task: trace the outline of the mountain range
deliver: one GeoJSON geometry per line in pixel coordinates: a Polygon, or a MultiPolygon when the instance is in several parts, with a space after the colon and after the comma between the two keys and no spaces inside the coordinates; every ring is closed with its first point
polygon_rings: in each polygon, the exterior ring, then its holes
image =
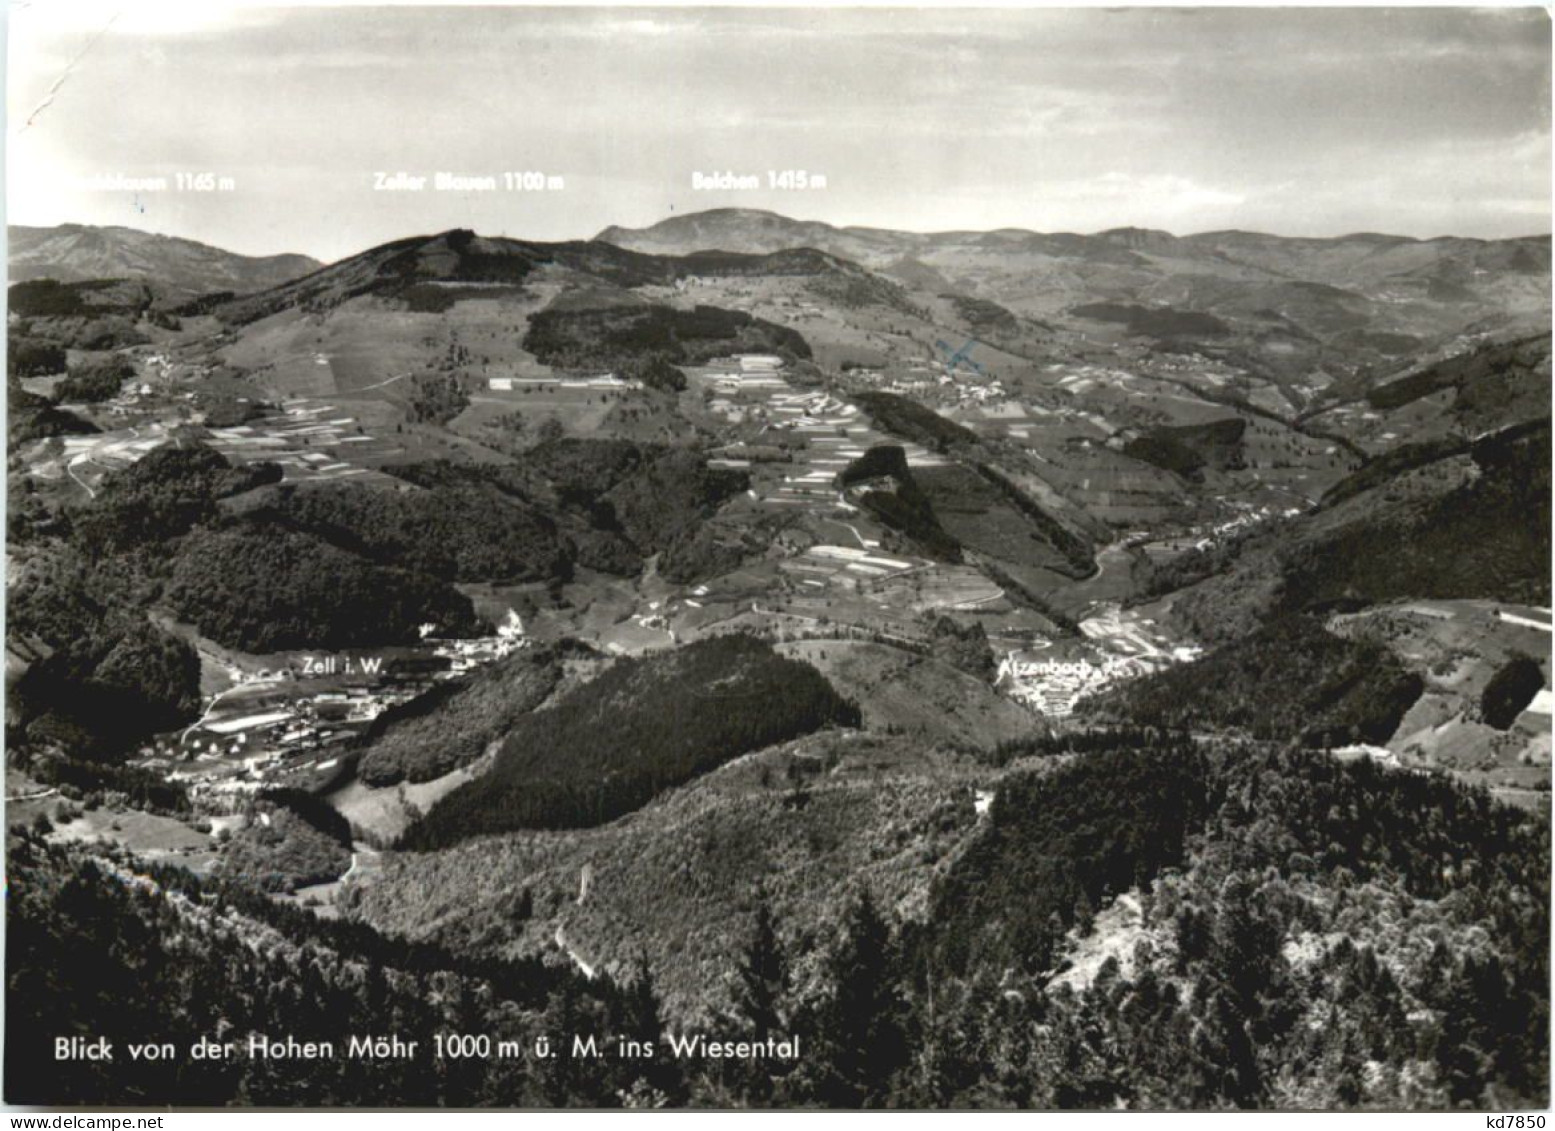
{"type": "Polygon", "coordinates": [[[1323,363],[1313,339],[1343,338],[1337,345],[1393,353],[1444,331],[1534,321],[1547,309],[1551,252],[1548,235],[1492,241],[1453,237],[1426,240],[1370,233],[1324,238],[1285,237],[1242,231],[1213,232],[1180,237],[1163,231],[1125,227],[1088,235],[1010,230],[919,233],[805,222],[758,210],[720,209],[669,218],[645,229],[605,228],[596,238],[628,249],[675,255],[710,248],[753,254],[809,246],[860,264],[911,288],[952,291],[998,303],[1018,315],[1052,322],[1098,301],[1142,304],[1154,310],[1204,312],[1243,327],[1258,340],[1263,360],[1284,369],[1323,363]]]}
{"type": "Polygon", "coordinates": [[[242,292],[266,289],[315,270],[322,264],[306,255],[289,254],[255,257],[238,254],[188,239],[154,234],[126,227],[66,224],[53,227],[9,226],[8,231],[9,279],[14,282],[48,277],[64,282],[117,278],[153,279],[172,289],[193,294],[226,290],[242,292]]]}
{"type": "Polygon", "coordinates": [[[1366,286],[1389,280],[1460,276],[1502,270],[1531,276],[1550,271],[1550,237],[1546,235],[1497,240],[1450,237],[1427,239],[1361,232],[1332,238],[1290,237],[1234,230],[1179,236],[1160,230],[1125,227],[1089,234],[1035,232],[1023,229],[961,230],[927,233],[801,221],[763,210],[724,208],[674,216],[642,229],[608,226],[594,238],[629,249],[662,254],[680,254],[711,249],[762,254],[795,247],[814,247],[874,268],[902,267],[912,261],[953,263],[956,256],[1023,257],[1076,260],[1145,270],[1172,262],[1225,277],[1301,280],[1339,286],[1366,286]]]}

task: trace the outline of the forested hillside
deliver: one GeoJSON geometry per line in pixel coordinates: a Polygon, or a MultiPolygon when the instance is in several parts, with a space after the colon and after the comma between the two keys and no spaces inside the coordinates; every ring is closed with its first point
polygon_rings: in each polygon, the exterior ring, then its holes
{"type": "Polygon", "coordinates": [[[531,316],[523,346],[543,362],[554,367],[627,369],[655,358],[674,363],[699,363],[713,357],[750,352],[779,353],[795,359],[809,358],[810,350],[801,334],[742,312],[701,305],[688,312],[662,306],[610,305],[587,309],[548,309],[531,316]]]}
{"type": "Polygon", "coordinates": [[[909,468],[903,448],[897,445],[876,445],[845,467],[838,475],[838,483],[852,500],[894,532],[901,535],[916,550],[941,561],[958,562],[962,560],[962,549],[956,538],[946,531],[930,500],[909,468]]]}
{"type": "Polygon", "coordinates": [[[1085,756],[1069,760],[1063,739],[1045,745],[1054,762],[1007,777],[986,823],[939,884],[926,919],[901,921],[862,890],[827,932],[796,939],[756,901],[735,962],[735,1007],[709,1034],[799,1036],[805,1054],[796,1062],[484,1059],[328,1060],[54,1064],[52,1034],[188,1042],[214,1032],[244,1044],[252,1032],[345,1043],[352,1033],[484,1032],[525,1042],[558,1031],[663,1041],[658,997],[641,975],[589,982],[541,964],[463,958],[280,908],[241,889],[204,885],[189,874],[12,836],[8,930],[9,1018],[7,1098],[13,1102],[364,1103],[599,1105],[657,1102],[1086,1108],[1537,1108],[1547,1101],[1549,854],[1547,824],[1445,780],[1267,747],[1223,745],[1196,752],[1182,740],[1136,734],[1079,741],[1085,756]]]}
{"type": "Polygon", "coordinates": [[[1356,743],[1385,743],[1424,689],[1423,681],[1380,645],[1343,639],[1327,632],[1313,618],[1285,617],[1194,662],[1167,669],[1123,684],[1079,704],[1081,714],[1098,721],[1167,728],[1242,732],[1256,738],[1295,740],[1318,748],[1356,743]]]}
{"type": "Polygon", "coordinates": [[[1269,619],[1289,612],[1354,607],[1396,598],[1482,597],[1546,605],[1550,591],[1550,434],[1548,420],[1487,436],[1468,445],[1447,486],[1408,481],[1414,462],[1404,459],[1351,488],[1342,485],[1335,504],[1288,522],[1272,524],[1202,553],[1189,552],[1163,570],[1152,590],[1161,592],[1205,580],[1176,599],[1173,615],[1201,639],[1219,641],[1247,635],[1269,619]]]}
{"type": "MultiPolygon", "coordinates": [[[[369,523],[364,513],[352,524],[352,537],[397,545],[403,540],[410,558],[434,565],[454,554],[456,560],[439,574],[492,577],[532,562],[531,572],[566,579],[574,563],[612,573],[631,576],[642,569],[644,557],[663,551],[750,483],[744,471],[709,468],[698,451],[614,440],[566,439],[540,443],[507,466],[460,466],[442,462],[391,467],[396,475],[427,490],[424,498],[374,503],[374,510],[409,510],[416,522],[369,523]],[[443,537],[423,539],[417,532],[436,529],[443,537]]],[[[332,493],[305,505],[326,516],[339,505],[332,493]]],[[[291,503],[288,514],[297,512],[300,503],[291,503]]]]}
{"type": "Polygon", "coordinates": [[[935,450],[944,451],[959,447],[975,446],[979,441],[977,434],[906,397],[886,392],[856,393],[853,399],[870,415],[882,430],[904,439],[922,444],[935,450]]]}
{"type": "Polygon", "coordinates": [[[987,830],[950,872],[911,955],[930,954],[909,978],[921,1006],[932,989],[939,1042],[924,1031],[940,1102],[1071,1107],[1541,1107],[1548,1101],[1549,830],[1546,822],[1444,779],[1280,749],[1221,744],[1196,757],[1177,741],[1145,743],[1129,734],[1115,750],[1011,779],[1001,789],[987,830]],[[1081,970],[1050,944],[1067,937],[1092,957],[1081,970]],[[1126,892],[1132,913],[1108,902],[1126,892]],[[1114,935],[1084,942],[1103,923],[1114,935]]]}
{"type": "Polygon", "coordinates": [[[7,597],[12,639],[27,641],[28,662],[12,689],[11,736],[26,745],[78,754],[119,753],[143,736],[193,719],[198,707],[198,663],[189,645],[157,626],[151,611],[164,609],[221,643],[263,651],[283,647],[327,647],[415,640],[420,625],[430,622],[451,633],[479,628],[469,601],[439,577],[414,567],[433,565],[457,577],[460,553],[504,577],[513,556],[543,554],[520,530],[516,544],[488,526],[476,545],[443,507],[433,514],[385,494],[381,507],[338,485],[298,506],[300,515],[344,542],[354,542],[348,523],[356,523],[355,553],[303,529],[265,505],[251,506],[243,517],[226,514],[227,500],[278,482],[281,468],[264,462],[238,467],[197,441],[174,441],[104,478],[101,492],[78,506],[61,508],[22,498],[10,530],[15,563],[7,597]],[[388,554],[419,520],[440,534],[407,564],[378,564],[367,555],[388,554]]]}
{"type": "Polygon", "coordinates": [[[569,694],[551,708],[522,717],[509,732],[492,770],[448,795],[404,835],[403,847],[424,850],[446,846],[469,837],[521,828],[563,828],[598,825],[640,807],[658,794],[741,754],[830,725],[858,725],[857,708],[841,699],[811,666],[779,657],[766,644],[739,634],[708,638],[674,651],[618,660],[609,670],[569,694]]]}
{"type": "Polygon", "coordinates": [[[185,539],[174,564],[165,599],[179,615],[222,644],[257,652],[291,648],[327,648],[416,641],[421,624],[432,623],[444,635],[474,634],[479,624],[468,599],[433,577],[409,570],[378,566],[307,535],[255,525],[223,530],[199,530],[185,539]]]}
{"type": "Polygon", "coordinates": [[[661,1039],[654,996],[648,984],[623,988],[539,963],[466,958],[385,938],[360,925],[334,924],[274,904],[241,885],[204,884],[184,869],[152,866],[127,857],[102,857],[13,835],[8,853],[6,1101],[92,1105],[425,1106],[653,1106],[684,1097],[682,1077],[674,1062],[639,1062],[616,1055],[621,1037],[661,1039]],[[511,1057],[436,1058],[433,1037],[437,1034],[479,1034],[515,1042],[522,1051],[511,1057]],[[250,1058],[248,1041],[253,1035],[333,1044],[330,1057],[250,1058]],[[109,1038],[115,1045],[114,1060],[61,1062],[55,1059],[54,1037],[109,1038]],[[351,1036],[389,1036],[417,1042],[415,1055],[378,1058],[347,1055],[351,1036]],[[173,1042],[177,1055],[165,1060],[132,1060],[129,1042],[173,1042]],[[193,1059],[188,1049],[201,1038],[233,1043],[232,1058],[193,1059]],[[598,1038],[600,1058],[574,1057],[564,1031],[598,1038]],[[543,1035],[554,1037],[556,1058],[534,1057],[534,1040],[543,1035]]]}
{"type": "Polygon", "coordinates": [[[94,564],[67,544],[38,545],[14,564],[8,588],[7,621],[14,646],[34,659],[8,689],[7,738],[10,749],[55,748],[96,759],[122,752],[124,743],[194,717],[198,710],[199,663],[191,647],[157,628],[132,601],[143,592],[150,567],[135,554],[94,564]]]}
{"type": "Polygon", "coordinates": [[[360,780],[375,786],[431,780],[480,757],[491,743],[502,740],[517,723],[551,694],[561,676],[558,650],[538,649],[517,652],[480,670],[463,683],[444,683],[428,694],[392,709],[375,719],[364,738],[365,749],[357,765],[360,780]]]}
{"type": "Polygon", "coordinates": [[[334,483],[324,490],[287,491],[277,505],[279,514],[296,526],[385,565],[392,564],[451,581],[527,581],[567,577],[571,564],[554,522],[540,510],[488,483],[466,481],[437,485],[421,490],[394,491],[334,483]]]}

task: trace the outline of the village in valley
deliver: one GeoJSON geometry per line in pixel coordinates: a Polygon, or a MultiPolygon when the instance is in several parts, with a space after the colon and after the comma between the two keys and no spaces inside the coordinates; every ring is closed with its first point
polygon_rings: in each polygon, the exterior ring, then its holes
{"type": "Polygon", "coordinates": [[[214,805],[225,794],[228,806],[240,806],[244,795],[281,784],[315,788],[346,773],[341,759],[368,725],[387,710],[430,692],[438,683],[462,678],[529,645],[522,619],[512,611],[491,636],[463,639],[438,639],[426,625],[421,645],[319,654],[298,652],[261,656],[242,655],[201,640],[198,646],[207,671],[206,686],[217,685],[199,719],[185,728],[160,736],[141,749],[133,763],[187,785],[192,797],[214,805]]]}
{"type": "MultiPolygon", "coordinates": [[[[803,535],[779,537],[773,560],[693,587],[652,586],[615,604],[603,624],[547,609],[530,626],[548,640],[575,632],[615,655],[683,644],[707,632],[753,631],[776,640],[877,639],[925,647],[924,617],[947,613],[987,621],[998,667],[995,689],[1038,717],[1063,720],[1083,696],[1200,654],[1193,645],[1165,639],[1152,622],[1111,602],[1097,602],[1075,639],[1050,638],[1019,622],[1002,590],[971,566],[952,566],[884,545],[886,534],[838,485],[839,473],[878,444],[900,445],[910,470],[945,467],[946,456],[880,431],[843,391],[794,382],[791,366],[775,354],[742,354],[687,368],[689,399],[739,437],[708,454],[708,467],[747,472],[752,513],[789,512],[802,519],[803,535]]],[[[247,657],[195,638],[205,669],[206,704],[198,722],[143,746],[133,763],[166,774],[210,805],[283,782],[316,785],[339,773],[350,743],[382,712],[530,644],[523,619],[509,607],[492,637],[438,641],[318,662],[305,654],[247,657]]],[[[139,375],[105,408],[118,429],[37,443],[28,466],[41,481],[69,479],[90,497],[102,478],[179,435],[195,436],[238,466],[262,461],[279,465],[284,483],[389,480],[379,468],[406,455],[407,438],[370,424],[344,400],[297,395],[246,409],[244,423],[209,424],[187,388],[192,372],[166,352],[133,351],[139,375]]],[[[855,368],[845,386],[918,396],[980,428],[993,428],[1024,444],[1044,410],[1015,396],[968,357],[915,360],[885,371],[855,368]]],[[[511,373],[486,377],[480,400],[529,408],[536,394],[553,414],[642,387],[613,373],[511,373]]],[[[1205,546],[1263,518],[1268,509],[1237,511],[1223,521],[1184,527],[1169,549],[1205,546]]],[[[1083,372],[1056,385],[1098,379],[1083,372]]]]}

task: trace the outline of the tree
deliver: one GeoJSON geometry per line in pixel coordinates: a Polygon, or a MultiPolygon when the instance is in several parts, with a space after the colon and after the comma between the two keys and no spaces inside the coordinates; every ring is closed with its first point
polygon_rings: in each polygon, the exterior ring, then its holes
{"type": "Polygon", "coordinates": [[[1509,729],[1516,719],[1544,686],[1544,675],[1538,660],[1519,654],[1498,670],[1487,683],[1481,696],[1481,715],[1486,724],[1502,731],[1509,729]]]}
{"type": "Polygon", "coordinates": [[[671,393],[677,393],[687,388],[687,380],[683,372],[670,363],[663,354],[656,354],[648,359],[636,362],[626,367],[628,375],[640,381],[648,388],[671,393]]]}
{"type": "Polygon", "coordinates": [[[93,356],[69,368],[68,374],[55,390],[60,403],[93,403],[105,401],[117,395],[124,380],[134,376],[134,367],[127,359],[115,354],[104,356],[93,356]]]}
{"type": "Polygon", "coordinates": [[[646,955],[640,954],[633,977],[625,986],[620,998],[618,1025],[618,1037],[654,1046],[655,1056],[644,1064],[641,1078],[647,1089],[637,1088],[633,1102],[641,1106],[660,1107],[685,1103],[685,1083],[675,1058],[666,1054],[661,1000],[655,988],[646,955]]]}
{"type": "Polygon", "coordinates": [[[769,1035],[779,1032],[783,1024],[782,1003],[788,991],[789,977],[786,958],[777,937],[770,905],[764,893],[757,904],[753,933],[738,971],[740,981],[735,1006],[749,1024],[752,1040],[763,1041],[769,1035]]]}
{"type": "Polygon", "coordinates": [[[820,1083],[818,1098],[828,1105],[853,1108],[878,1106],[897,1091],[897,1076],[910,1062],[907,1004],[902,995],[898,975],[898,952],[893,932],[866,888],[845,912],[840,942],[827,967],[833,989],[817,1020],[826,1076],[820,1083]]]}
{"type": "MultiPolygon", "coordinates": [[[[788,962],[777,936],[774,919],[766,894],[762,892],[758,897],[753,932],[737,969],[738,983],[735,992],[735,1017],[729,1033],[733,1040],[762,1042],[770,1037],[781,1039],[787,1036],[785,1003],[789,988],[788,962]]],[[[774,1090],[773,1070],[779,1064],[758,1059],[726,1062],[720,1075],[724,1084],[749,1105],[764,1106],[771,1101],[774,1090]]]]}
{"type": "Polygon", "coordinates": [[[409,384],[406,409],[408,421],[415,423],[429,422],[442,424],[451,420],[468,406],[469,398],[458,375],[448,372],[444,374],[417,374],[409,384]]]}

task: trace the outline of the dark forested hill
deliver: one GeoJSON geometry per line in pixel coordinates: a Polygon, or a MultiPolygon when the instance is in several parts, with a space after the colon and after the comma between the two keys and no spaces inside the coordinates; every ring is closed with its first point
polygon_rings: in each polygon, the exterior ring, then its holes
{"type": "Polygon", "coordinates": [[[95,564],[63,543],[31,548],[15,562],[8,586],[6,609],[9,641],[37,648],[38,656],[8,688],[7,741],[15,757],[32,747],[100,758],[122,754],[129,745],[148,734],[194,718],[199,706],[199,661],[190,646],[156,628],[141,607],[147,570],[134,555],[95,564]]]}
{"type": "MultiPolygon", "coordinates": [[[[353,520],[349,543],[402,543],[408,559],[436,563],[456,554],[473,572],[438,567],[439,576],[469,578],[514,576],[516,566],[536,562],[532,576],[568,577],[574,564],[628,576],[641,570],[645,558],[664,550],[750,484],[744,471],[709,468],[699,452],[619,440],[570,438],[542,442],[505,467],[469,467],[442,462],[392,466],[394,474],[427,490],[421,497],[373,502],[373,509],[406,513],[406,520],[367,523],[365,513],[353,520]],[[491,568],[503,553],[511,560],[504,572],[491,568]],[[420,537],[417,532],[436,528],[443,537],[420,537]]],[[[291,502],[287,514],[326,513],[340,508],[330,494],[311,503],[291,502]]]]}
{"type": "Polygon", "coordinates": [[[809,358],[811,349],[797,332],[740,312],[701,305],[688,312],[660,306],[633,306],[609,305],[591,309],[545,310],[531,316],[524,346],[541,361],[552,366],[572,368],[603,367],[622,369],[648,358],[661,358],[673,363],[697,363],[713,357],[745,352],[774,352],[798,359],[809,358]]]}
{"type": "Polygon", "coordinates": [[[1341,639],[1306,617],[1285,617],[1196,661],[1131,681],[1080,703],[1081,714],[1101,721],[1177,729],[1239,731],[1261,738],[1293,739],[1321,747],[1359,743],[1385,744],[1424,689],[1423,681],[1380,645],[1341,639]]]}
{"type": "Polygon", "coordinates": [[[357,767],[361,780],[375,786],[391,785],[403,780],[419,782],[435,778],[480,757],[491,743],[502,740],[522,717],[539,705],[553,690],[562,675],[555,649],[520,651],[477,671],[467,682],[445,685],[377,718],[366,736],[366,747],[357,767]]]}
{"type": "Polygon", "coordinates": [[[436,485],[424,490],[393,491],[335,483],[321,489],[285,492],[276,509],[289,523],[385,565],[393,564],[451,581],[523,581],[565,578],[570,572],[570,560],[552,519],[541,510],[487,482],[469,481],[436,485]]]}
{"type": "Polygon", "coordinates": [[[432,850],[474,836],[522,828],[568,828],[600,824],[640,807],[662,790],[684,782],[739,755],[833,724],[858,725],[858,709],[841,699],[814,667],[777,656],[768,645],[745,635],[706,638],[677,650],[621,661],[547,710],[526,715],[510,730],[492,771],[449,794],[404,835],[405,847],[432,850]]]}
{"type": "Polygon", "coordinates": [[[1154,587],[1161,592],[1209,578],[1177,599],[1173,614],[1200,639],[1223,640],[1247,634],[1270,617],[1303,610],[1350,607],[1401,597],[1481,597],[1546,605],[1550,590],[1550,432],[1547,418],[1414,459],[1401,459],[1337,492],[1333,504],[1288,523],[1274,524],[1229,548],[1185,555],[1166,568],[1154,587]]]}
{"type": "Polygon", "coordinates": [[[962,560],[961,544],[944,527],[932,504],[908,466],[904,449],[897,445],[876,445],[839,472],[838,483],[850,499],[894,532],[906,538],[918,550],[941,561],[958,562],[962,560]]]}
{"type": "Polygon", "coordinates": [[[443,635],[473,634],[479,626],[469,600],[435,578],[413,571],[375,565],[316,538],[279,529],[250,526],[217,531],[203,529],[190,535],[179,549],[166,595],[170,607],[205,634],[228,646],[259,652],[290,648],[328,648],[415,641],[421,624],[432,622],[443,635]]]}

